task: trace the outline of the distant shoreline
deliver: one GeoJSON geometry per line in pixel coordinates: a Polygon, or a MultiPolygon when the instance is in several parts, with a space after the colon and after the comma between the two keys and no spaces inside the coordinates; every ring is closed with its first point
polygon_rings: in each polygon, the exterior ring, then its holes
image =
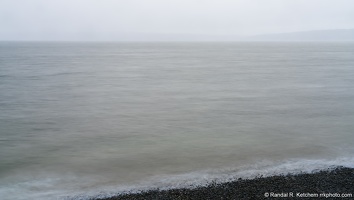
{"type": "MultiPolygon", "coordinates": [[[[129,199],[140,200],[158,199],[165,200],[187,200],[224,199],[261,199],[284,198],[294,198],[298,199],[314,197],[321,199],[330,199],[334,198],[341,199],[352,199],[354,194],[354,168],[339,167],[332,170],[325,170],[314,173],[308,174],[307,173],[295,175],[279,175],[265,178],[261,177],[254,179],[247,180],[241,179],[231,182],[219,184],[213,183],[208,186],[191,189],[152,190],[140,193],[129,194],[125,194],[107,198],[98,198],[101,200],[131,200],[129,199]]],[[[99,200],[95,198],[92,198],[92,200],[99,200]]]]}

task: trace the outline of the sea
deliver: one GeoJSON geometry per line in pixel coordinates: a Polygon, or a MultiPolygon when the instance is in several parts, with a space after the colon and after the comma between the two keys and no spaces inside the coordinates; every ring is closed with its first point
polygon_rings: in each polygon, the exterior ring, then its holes
{"type": "Polygon", "coordinates": [[[150,189],[191,188],[218,182],[283,174],[309,173],[338,166],[354,167],[354,42],[145,42],[0,42],[0,200],[88,199],[94,197],[105,197],[130,192],[137,192],[150,189]]]}

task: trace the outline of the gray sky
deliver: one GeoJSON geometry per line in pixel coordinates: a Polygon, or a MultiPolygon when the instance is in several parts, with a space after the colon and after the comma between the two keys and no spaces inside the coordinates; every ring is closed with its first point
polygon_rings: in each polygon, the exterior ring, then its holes
{"type": "Polygon", "coordinates": [[[200,37],[201,35],[232,36],[253,35],[271,33],[329,29],[354,29],[354,0],[348,0],[0,0],[0,40],[128,40],[152,38],[156,36],[200,37]]]}

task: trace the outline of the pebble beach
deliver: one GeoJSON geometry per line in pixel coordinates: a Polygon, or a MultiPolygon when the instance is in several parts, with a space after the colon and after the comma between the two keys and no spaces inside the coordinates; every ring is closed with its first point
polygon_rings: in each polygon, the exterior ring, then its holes
{"type": "Polygon", "coordinates": [[[239,179],[235,181],[220,184],[212,183],[205,187],[199,187],[191,189],[154,190],[146,191],[139,193],[124,194],[107,198],[93,199],[91,200],[178,200],[212,200],[217,199],[221,200],[234,199],[262,199],[283,198],[310,199],[308,198],[325,199],[353,199],[354,187],[354,168],[337,167],[338,168],[319,171],[314,173],[308,173],[292,175],[280,175],[268,177],[258,177],[254,179],[239,179]]]}

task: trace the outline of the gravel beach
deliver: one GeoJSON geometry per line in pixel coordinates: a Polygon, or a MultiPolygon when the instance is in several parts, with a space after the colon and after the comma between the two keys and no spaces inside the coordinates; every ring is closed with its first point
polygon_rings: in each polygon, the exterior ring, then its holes
{"type": "Polygon", "coordinates": [[[128,194],[102,199],[100,200],[161,200],[214,200],[218,199],[222,200],[229,199],[260,199],[283,198],[309,199],[313,198],[320,199],[354,199],[354,169],[350,168],[339,167],[333,170],[321,171],[310,174],[305,174],[265,177],[259,177],[255,179],[247,180],[240,179],[233,182],[218,184],[211,184],[206,187],[202,187],[191,189],[154,190],[133,194],[128,194]]]}

